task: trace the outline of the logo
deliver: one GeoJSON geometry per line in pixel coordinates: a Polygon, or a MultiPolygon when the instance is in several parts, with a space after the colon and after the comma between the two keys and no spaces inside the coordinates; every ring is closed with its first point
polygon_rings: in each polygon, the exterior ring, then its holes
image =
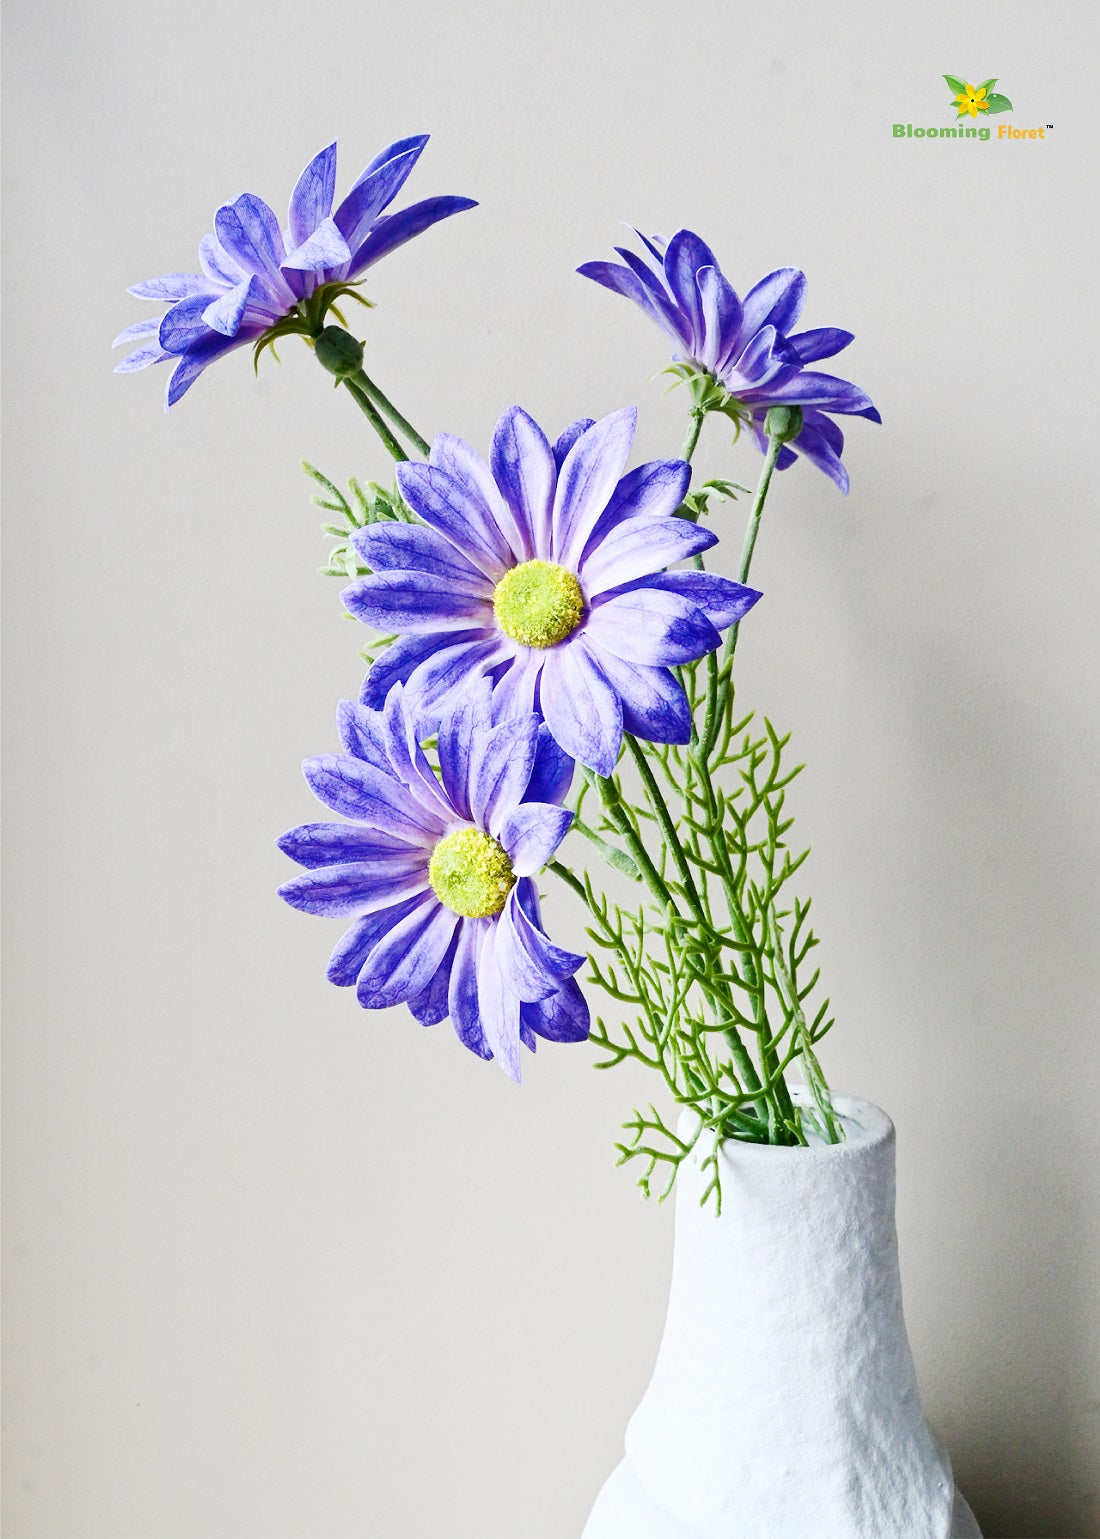
{"type": "Polygon", "coordinates": [[[957,118],[968,115],[975,120],[980,112],[990,115],[1013,110],[1012,105],[1006,96],[992,91],[997,82],[995,76],[976,87],[955,76],[945,74],[944,78],[954,95],[953,104],[957,109],[957,118]]]}
{"type": "Polygon", "coordinates": [[[945,74],[943,78],[953,94],[949,107],[955,114],[953,126],[915,126],[911,123],[892,123],[892,137],[896,139],[945,140],[968,140],[978,143],[1018,141],[1044,141],[1053,124],[1019,128],[1002,123],[996,126],[995,134],[988,120],[995,115],[1015,111],[1008,97],[994,89],[999,82],[993,77],[975,85],[957,75],[945,74]]]}

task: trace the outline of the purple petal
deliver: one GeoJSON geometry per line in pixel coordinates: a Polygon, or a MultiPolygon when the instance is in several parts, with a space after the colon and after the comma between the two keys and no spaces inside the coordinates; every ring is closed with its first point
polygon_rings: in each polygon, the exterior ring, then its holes
{"type": "Polygon", "coordinates": [[[788,344],[793,350],[800,363],[804,364],[833,356],[846,347],[854,340],[854,335],[847,331],[835,328],[819,328],[794,335],[787,338],[788,344]]]}
{"type": "Polygon", "coordinates": [[[558,480],[553,509],[553,559],[574,570],[590,533],[611,498],[624,467],[635,429],[637,414],[635,408],[624,408],[599,420],[577,440],[563,464],[558,480]]]}
{"type": "Polygon", "coordinates": [[[666,239],[658,235],[647,236],[635,226],[628,226],[638,238],[657,264],[663,269],[664,256],[668,243],[666,239]]]}
{"type": "Polygon", "coordinates": [[[477,206],[476,201],[465,197],[439,196],[415,204],[393,215],[379,219],[359,249],[349,269],[348,276],[354,278],[394,250],[440,221],[457,213],[477,206]]]}
{"type": "Polygon", "coordinates": [[[158,331],[158,343],[164,351],[175,354],[183,354],[197,342],[209,336],[210,330],[204,319],[204,314],[210,303],[208,295],[204,294],[181,300],[169,309],[160,320],[158,331]]]}
{"type": "Polygon", "coordinates": [[[539,556],[545,558],[550,551],[550,519],[556,481],[556,468],[553,453],[541,429],[527,413],[514,405],[500,418],[493,436],[490,465],[494,479],[514,519],[519,537],[517,555],[524,560],[539,556]]]}
{"type": "Polygon", "coordinates": [[[541,706],[547,726],[562,749],[572,757],[606,777],[613,772],[621,745],[622,729],[622,703],[579,633],[570,642],[548,650],[540,687],[541,706]]]}
{"type": "Polygon", "coordinates": [[[693,571],[681,571],[660,574],[646,579],[645,586],[675,593],[687,600],[706,616],[716,628],[723,629],[738,621],[752,608],[762,595],[759,591],[713,573],[693,571]]]}
{"type": "Polygon", "coordinates": [[[413,169],[426,141],[422,138],[401,150],[391,146],[393,153],[364,172],[337,208],[334,217],[335,223],[353,253],[361,246],[378,217],[394,198],[413,169]]]}
{"type": "Polygon", "coordinates": [[[170,273],[159,278],[141,282],[130,287],[127,291],[136,297],[153,300],[174,302],[182,299],[203,295],[210,296],[218,291],[206,278],[198,274],[170,273]]]}
{"type": "Polygon", "coordinates": [[[337,986],[348,987],[355,983],[367,957],[382,937],[400,920],[428,901],[428,895],[420,893],[393,906],[362,917],[344,933],[331,955],[327,972],[328,980],[337,986]]]}
{"type": "Polygon", "coordinates": [[[418,134],[395,141],[380,151],[356,178],[352,186],[357,186],[365,181],[377,170],[388,163],[414,150],[419,154],[429,141],[429,134],[418,134]]]}
{"type": "Polygon", "coordinates": [[[491,688],[487,679],[482,677],[472,681],[457,703],[440,722],[438,733],[438,754],[443,785],[454,807],[463,818],[474,822],[471,800],[471,789],[475,770],[476,750],[483,742],[491,726],[491,688]]]}
{"type": "Polygon", "coordinates": [[[436,729],[442,715],[453,707],[455,695],[468,689],[481,677],[507,656],[512,643],[504,641],[494,633],[480,632],[476,640],[466,641],[441,649],[425,661],[410,675],[406,688],[407,708],[414,712],[418,729],[423,737],[436,729]]]}
{"type": "Polygon", "coordinates": [[[543,661],[541,650],[517,647],[515,656],[495,681],[493,691],[493,718],[499,721],[511,716],[527,715],[536,709],[536,698],[538,681],[543,661]]]}
{"type": "Polygon", "coordinates": [[[492,1057],[481,1023],[478,992],[478,966],[483,942],[493,929],[492,921],[464,919],[458,928],[456,952],[451,972],[448,1002],[449,1014],[456,1033],[465,1046],[485,1060],[492,1057]]]}
{"type": "Polygon", "coordinates": [[[444,824],[419,802],[407,788],[373,766],[346,755],[323,755],[306,760],[303,767],[307,783],[320,801],[339,815],[359,820],[423,848],[435,843],[444,833],[444,824]]]}
{"type": "Polygon", "coordinates": [[[395,570],[424,572],[445,582],[459,584],[464,590],[481,592],[491,602],[493,590],[492,583],[455,546],[431,529],[417,525],[393,523],[369,525],[356,531],[352,538],[352,544],[367,565],[375,571],[395,570]]]}
{"type": "Polygon", "coordinates": [[[244,279],[231,290],[210,303],[202,313],[202,321],[209,328],[227,337],[234,337],[239,329],[246,308],[251,298],[258,293],[258,280],[253,276],[244,279]]]}
{"type": "Polygon", "coordinates": [[[247,273],[270,278],[281,288],[287,287],[278,270],[286,254],[277,217],[265,201],[255,195],[246,193],[237,198],[234,203],[221,206],[215,214],[215,232],[225,252],[247,273]]]}
{"type": "Polygon", "coordinates": [[[517,1084],[520,1079],[519,1030],[520,1000],[508,987],[497,953],[500,928],[494,924],[484,935],[477,967],[477,985],[479,1014],[486,1041],[495,1059],[517,1084]]]}
{"type": "Polygon", "coordinates": [[[335,188],[337,148],[335,141],[315,155],[303,171],[292,193],[289,208],[289,234],[295,247],[301,246],[331,214],[335,188]]]}
{"type": "Polygon", "coordinates": [[[617,251],[645,289],[648,300],[655,318],[675,344],[691,351],[693,339],[689,317],[678,309],[674,300],[670,298],[663,280],[663,259],[660,260],[660,277],[649,269],[644,261],[624,247],[615,247],[617,251]]]}
{"type": "Polygon", "coordinates": [[[560,472],[561,467],[577,439],[593,425],[595,419],[587,418],[580,418],[571,423],[559,436],[554,445],[552,450],[555,462],[556,470],[560,472]]]}
{"type": "MultiPolygon", "coordinates": [[[[730,383],[742,382],[749,387],[762,387],[775,380],[782,370],[788,367],[788,352],[785,342],[769,324],[751,335],[748,342],[736,359],[723,369],[723,377],[730,383]]],[[[745,391],[737,392],[746,396],[745,391]]]]}
{"type": "MultiPolygon", "coordinates": [[[[499,514],[479,496],[471,496],[466,487],[442,469],[420,463],[404,462],[397,466],[397,479],[400,491],[411,509],[460,551],[495,583],[517,559],[501,527],[499,514]]],[[[474,452],[463,445],[467,455],[472,456],[474,452]]]]}
{"type": "Polygon", "coordinates": [[[620,479],[605,510],[594,527],[585,545],[582,562],[614,527],[628,519],[641,515],[652,517],[667,517],[672,515],[682,502],[690,481],[691,466],[683,460],[649,462],[630,471],[620,479]]]}
{"type": "Polygon", "coordinates": [[[246,274],[224,249],[214,234],[206,234],[200,242],[199,251],[200,265],[206,275],[212,282],[211,293],[222,287],[234,288],[246,274]]]}
{"type": "Polygon", "coordinates": [[[709,620],[688,601],[675,594],[646,586],[613,597],[592,610],[585,625],[584,636],[588,644],[628,661],[649,665],[667,666],[696,660],[721,645],[721,637],[709,620]]]}
{"type": "Polygon", "coordinates": [[[480,640],[483,634],[479,629],[460,633],[440,632],[400,637],[386,648],[376,659],[367,672],[360,690],[360,704],[380,711],[393,684],[407,682],[420,665],[443,649],[450,649],[456,644],[480,640]]]}
{"type": "MultiPolygon", "coordinates": [[[[478,518],[490,533],[490,539],[495,548],[498,541],[497,530],[507,528],[514,533],[514,525],[489,466],[469,445],[455,435],[438,434],[432,445],[428,463],[434,469],[442,471],[460,490],[462,497],[475,506],[478,518]]],[[[509,560],[519,560],[519,547],[510,545],[506,538],[505,545],[511,553],[509,560]]]]}
{"type": "Polygon", "coordinates": [[[307,869],[388,858],[413,857],[425,866],[424,847],[414,848],[384,832],[354,824],[313,823],[299,826],[282,835],[277,842],[278,848],[307,869]]]}
{"type": "Polygon", "coordinates": [[[169,379],[165,394],[166,408],[174,405],[191,386],[208,365],[224,353],[244,343],[248,338],[242,331],[233,340],[209,331],[191,346],[182,358],[169,379]]]}
{"type": "Polygon", "coordinates": [[[158,334],[161,318],[157,315],[138,322],[124,329],[111,343],[112,348],[127,344],[158,334]]]}
{"type": "Polygon", "coordinates": [[[568,979],[557,992],[540,1001],[522,1003],[520,1012],[521,1025],[547,1040],[565,1043],[586,1040],[591,1026],[589,1008],[576,979],[568,979]]]}
{"type": "Polygon", "coordinates": [[[498,838],[500,825],[511,810],[517,806],[527,787],[534,762],[539,721],[533,714],[503,722],[489,731],[480,742],[473,743],[472,766],[469,793],[473,822],[498,838]]]}
{"type": "Polygon", "coordinates": [[[586,960],[585,956],[566,951],[552,943],[539,927],[532,923],[518,900],[517,892],[514,888],[498,921],[497,942],[497,956],[507,987],[522,1001],[532,1001],[546,997],[557,990],[565,979],[571,977],[586,960]]]}
{"type": "Polygon", "coordinates": [[[717,268],[718,264],[713,252],[695,233],[681,229],[670,240],[664,256],[664,270],[670,289],[680,308],[690,320],[693,339],[689,349],[695,354],[705,335],[705,322],[697,276],[702,268],[717,268]]]}
{"type": "Polygon", "coordinates": [[[468,629],[476,625],[490,626],[494,622],[491,602],[471,589],[443,588],[416,573],[382,572],[357,579],[341,591],[340,597],[348,612],[365,623],[382,631],[415,632],[468,629]]]}
{"type": "Polygon", "coordinates": [[[691,352],[694,340],[689,316],[680,314],[667,299],[663,300],[629,268],[607,261],[594,261],[583,264],[577,269],[578,273],[627,298],[636,304],[654,321],[676,346],[691,352]]]}
{"type": "Polygon", "coordinates": [[[113,372],[117,374],[137,371],[156,363],[163,361],[176,355],[167,353],[156,344],[131,352],[116,365],[113,372]]]}
{"type": "Polygon", "coordinates": [[[654,519],[648,516],[638,516],[618,524],[598,546],[580,563],[579,572],[586,595],[591,599],[622,584],[660,571],[667,566],[710,548],[717,543],[717,537],[711,530],[681,518],[654,519]]]}
{"type": "Polygon", "coordinates": [[[395,901],[428,888],[427,864],[424,850],[419,850],[408,856],[392,855],[371,860],[323,867],[302,873],[281,886],[277,894],[291,906],[303,912],[334,917],[343,917],[370,912],[393,905],[395,901]]]}
{"type": "Polygon", "coordinates": [[[814,414],[820,419],[816,422],[806,422],[794,443],[793,448],[826,474],[838,487],[842,493],[848,494],[850,484],[848,473],[840,458],[843,447],[843,434],[837,426],[819,414],[814,414]]]}
{"type": "Polygon", "coordinates": [[[433,1026],[447,1017],[449,1007],[448,1003],[451,975],[460,935],[460,927],[456,927],[455,933],[444,956],[431,980],[422,992],[409,998],[407,1004],[414,1017],[422,1026],[433,1026]]]}
{"type": "Polygon", "coordinates": [[[415,728],[415,715],[404,698],[402,685],[390,691],[382,716],[381,726],[385,749],[394,773],[412,792],[415,798],[445,824],[454,819],[455,809],[443,790],[418,741],[415,728]]]}
{"type": "Polygon", "coordinates": [[[739,298],[717,266],[703,268],[697,275],[705,332],[705,351],[701,361],[713,368],[720,367],[736,346],[741,332],[743,312],[739,298]]]}
{"type": "Polygon", "coordinates": [[[804,301],[806,282],[804,273],[794,268],[781,268],[767,275],[754,286],[745,297],[743,328],[746,335],[750,335],[765,325],[772,325],[777,332],[787,334],[797,321],[804,301]]]}
{"type": "Polygon", "coordinates": [[[306,272],[319,272],[341,266],[350,260],[351,252],[334,221],[329,218],[324,220],[309,237],[296,246],[285,258],[281,266],[284,271],[288,269],[306,272]]]}
{"type": "Polygon", "coordinates": [[[348,754],[360,759],[387,774],[393,772],[385,749],[380,712],[368,710],[361,704],[343,700],[337,704],[337,729],[342,745],[348,754]]]}
{"type": "Polygon", "coordinates": [[[573,815],[569,809],[556,805],[532,801],[527,801],[513,808],[503,820],[497,836],[511,862],[516,877],[532,876],[541,871],[553,857],[572,823],[573,815]]]}
{"type": "MultiPolygon", "coordinates": [[[[806,406],[823,406],[832,412],[861,414],[874,407],[869,397],[851,383],[826,374],[805,370],[797,373],[790,380],[769,384],[766,390],[759,392],[760,397],[766,394],[768,403],[791,403],[806,406]]],[[[742,393],[747,402],[754,403],[758,393],[751,390],[742,393]]]]}
{"type": "Polygon", "coordinates": [[[692,726],[691,713],[683,689],[669,669],[626,662],[605,651],[600,660],[607,679],[622,701],[623,728],[638,738],[653,742],[683,744],[690,741],[692,726]]]}
{"type": "Polygon", "coordinates": [[[575,767],[574,760],[562,750],[544,723],[540,727],[537,740],[535,761],[527,788],[524,795],[525,800],[556,804],[564,803],[572,782],[575,767]]]}
{"type": "Polygon", "coordinates": [[[439,903],[433,893],[429,893],[424,903],[398,922],[369,954],[359,975],[356,997],[364,1008],[386,1008],[420,994],[428,985],[447,952],[460,917],[439,903]]]}

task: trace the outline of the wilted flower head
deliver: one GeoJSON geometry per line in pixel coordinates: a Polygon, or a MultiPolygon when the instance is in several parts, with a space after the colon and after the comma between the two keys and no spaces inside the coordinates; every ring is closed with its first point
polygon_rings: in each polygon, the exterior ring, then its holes
{"type": "Polygon", "coordinates": [[[770,406],[798,407],[804,416],[800,433],[779,453],[778,468],[786,468],[801,452],[847,492],[849,476],[840,461],[844,435],[826,413],[859,415],[876,422],[881,420],[869,397],[855,385],[830,375],[809,370],[805,365],[833,356],[854,340],[851,332],[829,327],[794,333],[807,287],[804,273],[787,267],[767,275],[741,299],[722,273],[711,249],[693,232],[681,229],[667,242],[640,236],[650,261],[624,248],[615,248],[626,265],[603,261],[585,263],[577,271],[637,303],[673,342],[680,373],[699,382],[707,408],[720,410],[751,428],[759,447],[765,448],[764,420],[770,406]]]}
{"type": "Polygon", "coordinates": [[[437,778],[420,747],[400,685],[391,691],[381,712],[343,701],[337,718],[345,753],[306,760],[305,777],[320,802],[350,822],[303,825],[282,836],[280,847],[308,870],[279,889],[287,903],[307,912],[355,919],[329,959],[328,978],[337,985],[356,985],[360,1005],[378,1009],[405,1002],[421,1024],[434,1025],[449,1015],[459,1039],[481,1058],[495,1058],[513,1079],[520,1079],[520,1043],[534,1050],[538,1036],[557,1041],[580,1041],[588,1035],[589,1011],[573,975],[585,959],[553,945],[543,932],[534,877],[553,856],[573,818],[559,803],[566,795],[573,768],[533,713],[501,720],[494,712],[489,683],[483,680],[441,727],[438,745],[441,778],[437,778]]]}
{"type": "Polygon", "coordinates": [[[605,776],[614,770],[624,729],[650,741],[689,742],[692,718],[674,666],[696,660],[721,645],[720,631],[741,618],[760,596],[755,590],[707,572],[665,569],[716,544],[716,535],[675,513],[687,488],[691,468],[681,460],[651,462],[624,474],[637,416],[632,408],[573,424],[552,449],[537,423],[517,406],[498,421],[488,465],[456,436],[438,436],[427,464],[404,462],[397,471],[402,496],[424,525],[376,524],[357,531],[352,540],[372,574],[352,582],[340,595],[352,615],[400,638],[375,662],[365,681],[362,700],[377,707],[395,680],[405,682],[406,698],[425,734],[481,675],[492,679],[499,710],[538,710],[564,752],[605,776]]]}
{"type": "Polygon", "coordinates": [[[381,258],[443,218],[476,205],[470,198],[433,196],[391,215],[383,213],[406,181],[429,136],[418,135],[390,144],[366,167],[335,211],[336,143],[319,152],[304,170],[291,194],[288,227],[282,231],[276,214],[264,200],[248,192],[217,210],[213,231],[199,242],[199,273],[174,273],[132,286],[129,293],[170,306],[163,315],[127,328],[113,345],[142,340],[143,345],[124,359],[115,372],[128,372],[171,359],[177,362],[166,389],[166,407],[175,403],[208,365],[227,351],[288,330],[317,336],[330,305],[381,258]]]}

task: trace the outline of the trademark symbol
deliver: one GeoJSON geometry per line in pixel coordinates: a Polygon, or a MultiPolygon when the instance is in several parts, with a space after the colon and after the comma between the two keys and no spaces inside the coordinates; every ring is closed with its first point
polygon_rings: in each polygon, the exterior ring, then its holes
{"type": "Polygon", "coordinates": [[[1050,124],[1048,124],[1045,126],[1049,129],[1053,129],[1054,125],[1050,124]]]}

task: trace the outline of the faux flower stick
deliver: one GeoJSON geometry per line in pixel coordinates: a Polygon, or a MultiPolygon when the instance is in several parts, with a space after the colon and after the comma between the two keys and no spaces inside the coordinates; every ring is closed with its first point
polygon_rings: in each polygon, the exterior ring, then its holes
{"type": "Polygon", "coordinates": [[[200,248],[201,274],[171,274],[132,291],[169,304],[165,313],[122,334],[145,343],[121,368],[174,359],[166,400],[171,406],[216,356],[249,342],[257,357],[281,337],[300,333],[356,402],[397,465],[395,490],[351,485],[352,501],[310,467],[340,539],[326,570],[351,578],[341,595],[348,612],[375,631],[359,701],[339,707],[340,753],[306,761],[306,777],[317,798],[343,821],[305,824],[279,842],[305,870],[280,890],[293,907],[350,921],[327,971],[368,1009],[403,1004],[426,1026],[449,1018],[462,1044],[520,1080],[522,1046],[592,1039],[606,1068],[633,1058],[656,1072],[683,1120],[650,1106],[629,1121],[620,1159],[642,1161],[641,1187],[670,1189],[680,1162],[702,1136],[719,1207],[717,1144],[724,1138],[786,1144],[841,1137],[814,1049],[831,1024],[827,1001],[816,1006],[809,907],[789,887],[805,856],[789,846],[787,739],[738,711],[732,671],[740,623],[761,596],[747,581],[772,475],[803,456],[847,491],[838,414],[880,419],[867,395],[849,382],[808,368],[853,340],[836,328],[795,332],[806,279],[792,268],[770,274],[740,299],[699,237],[688,231],[579,271],[632,300],[663,328],[676,349],[670,369],[690,390],[690,420],[681,456],[629,468],[635,410],[575,421],[553,442],[524,410],[512,406],[497,422],[486,459],[453,435],[424,440],[363,369],[363,348],[337,310],[379,258],[472,200],[445,196],[385,214],[427,141],[422,135],[387,147],[334,210],[335,146],[319,153],[295,185],[286,232],[265,202],[247,194],[220,209],[200,248]],[[709,413],[748,429],[764,456],[735,580],[705,567],[719,540],[704,520],[741,488],[716,480],[690,491],[690,459],[709,413]],[[593,1021],[575,976],[586,958],[559,948],[544,932],[535,878],[549,870],[587,907],[591,978],[618,1008],[593,1021]],[[559,849],[570,828],[614,874],[611,891],[559,849]],[[787,1071],[797,1065],[809,1095],[792,1098],[787,1071]]]}

